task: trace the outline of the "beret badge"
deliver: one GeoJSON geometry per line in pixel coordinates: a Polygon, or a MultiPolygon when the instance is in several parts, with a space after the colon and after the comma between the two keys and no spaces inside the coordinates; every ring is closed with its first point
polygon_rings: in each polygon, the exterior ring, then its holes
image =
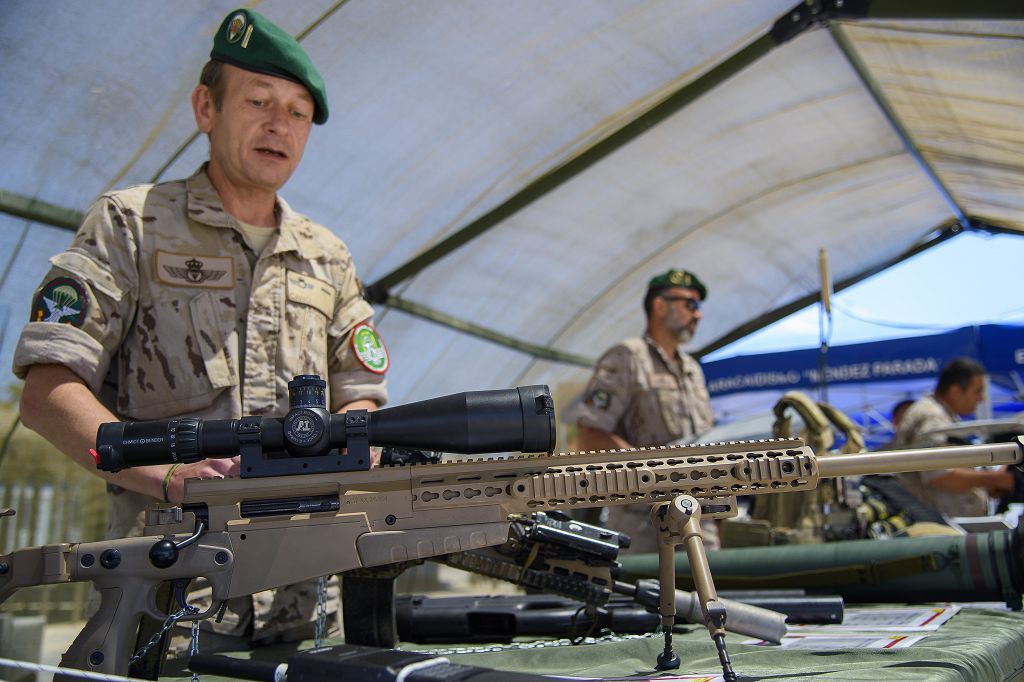
{"type": "Polygon", "coordinates": [[[226,29],[226,38],[227,42],[232,44],[237,42],[242,36],[247,24],[247,19],[245,13],[239,12],[232,17],[226,29]]]}

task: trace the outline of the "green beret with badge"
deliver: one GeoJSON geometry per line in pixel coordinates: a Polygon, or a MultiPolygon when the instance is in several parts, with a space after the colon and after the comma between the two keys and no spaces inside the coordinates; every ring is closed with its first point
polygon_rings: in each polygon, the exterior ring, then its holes
{"type": "Polygon", "coordinates": [[[686,270],[674,269],[654,277],[649,281],[648,290],[676,287],[688,288],[697,291],[702,301],[707,299],[707,288],[696,275],[686,270]]]}
{"type": "Polygon", "coordinates": [[[305,86],[310,93],[315,103],[313,122],[322,125],[328,118],[328,110],[325,84],[323,79],[304,50],[294,38],[259,13],[248,9],[238,9],[228,14],[215,35],[210,58],[247,70],[287,79],[305,86]]]}

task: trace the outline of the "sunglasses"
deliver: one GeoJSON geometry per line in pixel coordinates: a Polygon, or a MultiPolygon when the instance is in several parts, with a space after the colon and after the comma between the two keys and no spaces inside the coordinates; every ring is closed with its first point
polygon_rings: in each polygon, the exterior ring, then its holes
{"type": "Polygon", "coordinates": [[[680,301],[685,302],[686,307],[693,312],[699,311],[701,307],[701,303],[699,300],[683,296],[662,296],[660,297],[667,301],[680,301]]]}

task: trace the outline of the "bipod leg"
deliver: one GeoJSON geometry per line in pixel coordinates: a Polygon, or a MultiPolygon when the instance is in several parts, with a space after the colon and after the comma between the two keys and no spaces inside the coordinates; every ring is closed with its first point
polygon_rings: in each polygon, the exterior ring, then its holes
{"type": "Polygon", "coordinates": [[[676,616],[675,593],[675,542],[666,541],[666,533],[662,531],[658,514],[671,503],[666,503],[652,508],[652,516],[658,529],[659,539],[659,610],[664,637],[664,649],[657,659],[657,668],[661,670],[678,669],[680,665],[680,657],[673,652],[672,634],[676,616]]]}
{"type": "Polygon", "coordinates": [[[658,658],[658,668],[663,670],[679,668],[679,659],[672,649],[671,630],[675,620],[675,546],[683,544],[687,553],[696,591],[707,628],[716,646],[723,671],[723,677],[728,682],[734,682],[737,678],[731,664],[725,644],[725,631],[726,609],[718,600],[703,544],[700,525],[701,512],[699,502],[691,496],[679,495],[670,502],[660,503],[652,508],[652,520],[658,533],[659,555],[659,610],[665,635],[665,648],[658,658]]]}

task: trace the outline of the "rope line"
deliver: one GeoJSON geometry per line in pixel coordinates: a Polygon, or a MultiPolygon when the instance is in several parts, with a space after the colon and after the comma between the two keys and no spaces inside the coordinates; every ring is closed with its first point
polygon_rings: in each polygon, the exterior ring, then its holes
{"type": "Polygon", "coordinates": [[[89,672],[76,669],[33,663],[0,657],[0,667],[6,667],[24,670],[57,674],[84,679],[108,682],[146,682],[145,680],[109,674],[89,672]]]}

